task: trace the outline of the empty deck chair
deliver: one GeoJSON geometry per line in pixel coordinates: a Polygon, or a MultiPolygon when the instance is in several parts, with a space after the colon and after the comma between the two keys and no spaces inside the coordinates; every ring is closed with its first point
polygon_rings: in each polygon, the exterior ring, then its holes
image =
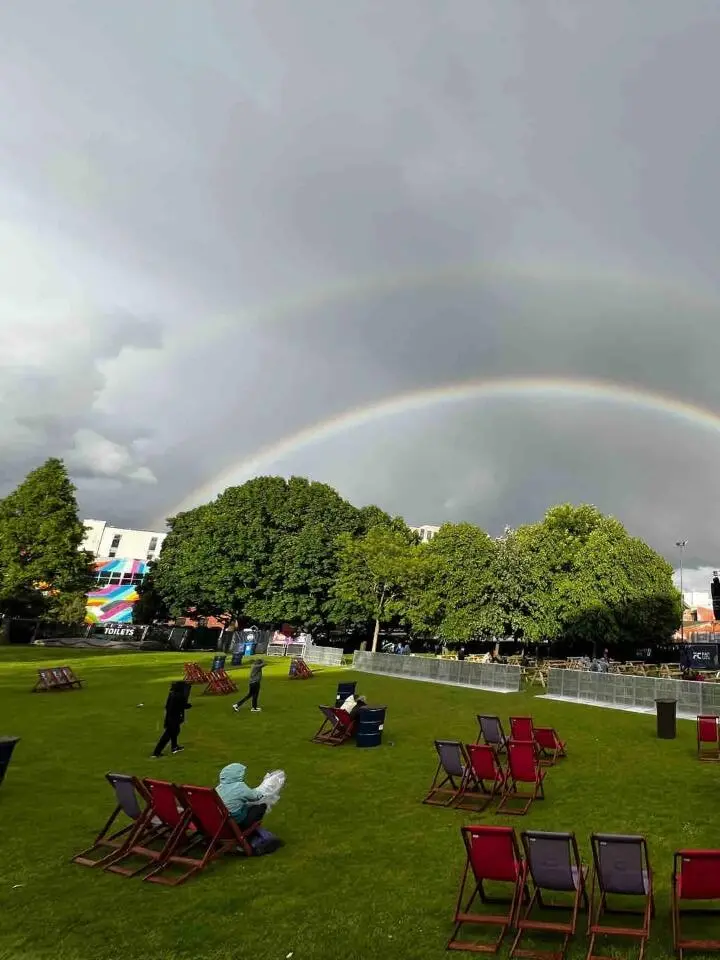
{"type": "Polygon", "coordinates": [[[463,792],[468,792],[475,784],[474,775],[470,775],[471,783],[466,787],[466,780],[470,766],[468,758],[463,744],[459,741],[436,740],[434,744],[438,757],[438,765],[429,792],[423,800],[424,804],[443,806],[449,806],[463,796],[463,792]]]}
{"type": "Polygon", "coordinates": [[[150,802],[150,795],[143,783],[133,776],[123,774],[107,773],[106,778],[114,792],[116,801],[115,808],[97,836],[92,846],[84,850],[72,858],[72,862],[83,866],[94,867],[105,864],[130,841],[132,831],[140,821],[150,802]],[[125,817],[126,823],[115,831],[111,832],[120,816],[125,817]]]}
{"type": "Polygon", "coordinates": [[[719,913],[717,903],[720,899],[720,850],[688,850],[675,852],[671,894],[674,948],[682,960],[684,950],[703,951],[720,951],[720,924],[714,939],[689,938],[683,934],[681,927],[681,915],[719,913]],[[715,900],[715,907],[694,908],[683,907],[683,903],[691,902],[708,904],[715,900]]]}
{"type": "Polygon", "coordinates": [[[533,741],[535,738],[535,734],[533,720],[531,717],[510,717],[510,739],[518,741],[533,741]]]}
{"type": "Polygon", "coordinates": [[[190,811],[192,822],[197,831],[197,843],[192,845],[191,849],[197,849],[197,856],[191,856],[189,850],[170,853],[144,877],[145,881],[176,887],[207,867],[209,863],[228,853],[243,852],[247,857],[254,854],[249,840],[262,824],[260,820],[246,828],[240,828],[213,787],[174,786],[179,806],[190,811]],[[173,868],[181,870],[180,874],[173,873],[173,868]]]}
{"type": "Polygon", "coordinates": [[[185,681],[191,684],[196,684],[200,683],[207,684],[210,675],[203,669],[199,663],[195,662],[186,662],[184,665],[184,677],[185,681]]]}
{"type": "Polygon", "coordinates": [[[224,695],[237,692],[237,687],[235,683],[225,670],[221,670],[211,671],[208,675],[207,685],[202,694],[224,695]]]}
{"type": "Polygon", "coordinates": [[[519,742],[511,739],[508,744],[508,762],[504,792],[497,812],[515,815],[525,815],[534,801],[538,799],[544,799],[544,783],[545,773],[540,764],[538,749],[534,741],[528,742],[519,742]],[[520,792],[523,784],[527,786],[527,792],[520,792]],[[515,805],[519,802],[520,806],[515,805]]]}
{"type": "Polygon", "coordinates": [[[720,728],[717,716],[701,715],[697,717],[697,750],[698,758],[702,761],[715,761],[720,760],[720,728]]]}
{"type": "Polygon", "coordinates": [[[652,876],[645,837],[608,834],[592,834],[591,839],[593,865],[590,903],[590,916],[588,930],[590,938],[587,960],[596,960],[593,952],[596,936],[603,935],[625,937],[639,940],[639,960],[642,960],[650,932],[651,921],[655,911],[652,876]],[[642,918],[642,926],[629,927],[604,922],[606,913],[634,914],[642,918]],[[640,908],[626,907],[619,909],[608,906],[608,898],[631,897],[645,901],[640,908]]]}
{"type": "Polygon", "coordinates": [[[480,743],[482,739],[485,744],[491,745],[499,753],[505,752],[507,747],[507,738],[505,734],[499,717],[492,715],[477,715],[479,727],[479,734],[476,742],[480,743]]]}
{"type": "Polygon", "coordinates": [[[551,956],[564,960],[570,940],[576,933],[578,916],[581,906],[588,907],[586,884],[587,868],[581,862],[574,833],[534,831],[523,831],[521,837],[525,855],[525,865],[526,877],[532,881],[532,895],[530,901],[517,917],[517,932],[508,956],[541,958],[549,956],[545,951],[519,948],[525,933],[536,933],[563,934],[562,948],[551,956]],[[550,919],[537,915],[535,908],[545,911],[561,911],[566,914],[565,918],[550,919]],[[549,894],[564,894],[564,902],[560,902],[554,897],[552,902],[545,898],[549,894]]]}
{"type": "Polygon", "coordinates": [[[535,735],[535,742],[540,752],[541,761],[545,762],[549,765],[554,765],[559,759],[567,756],[566,747],[566,742],[561,741],[557,733],[554,728],[535,727],[534,731],[535,735]]]}
{"type": "Polygon", "coordinates": [[[472,744],[465,747],[468,765],[455,806],[459,808],[482,812],[497,798],[501,796],[504,788],[506,775],[494,747],[489,744],[472,744]]]}
{"type": "Polygon", "coordinates": [[[58,668],[40,668],[37,670],[38,678],[31,692],[52,692],[72,689],[66,678],[58,668]]]}
{"type": "Polygon", "coordinates": [[[497,953],[508,930],[513,927],[520,904],[529,899],[524,877],[524,868],[514,828],[505,826],[468,826],[460,828],[466,851],[466,860],[454,917],[455,927],[446,948],[456,950],[471,950],[476,952],[497,953]],[[500,931],[494,943],[481,942],[457,939],[467,925],[499,927],[500,931]],[[508,908],[503,912],[479,913],[471,910],[477,897],[482,904],[497,908],[500,903],[508,908]],[[511,889],[510,897],[500,898],[488,892],[486,884],[501,884],[511,889]]]}
{"type": "Polygon", "coordinates": [[[357,721],[345,711],[339,708],[320,705],[319,709],[323,715],[323,720],[315,736],[311,738],[313,742],[337,746],[349,740],[354,736],[357,721]]]}
{"type": "Polygon", "coordinates": [[[191,811],[179,803],[176,789],[172,783],[147,778],[142,782],[150,797],[148,807],[133,831],[127,844],[107,861],[104,870],[128,877],[135,876],[151,867],[161,864],[172,854],[186,851],[197,839],[195,832],[191,830],[191,811]]]}
{"type": "Polygon", "coordinates": [[[70,687],[74,687],[80,689],[85,681],[77,677],[72,669],[68,666],[64,666],[59,669],[66,682],[70,687]]]}

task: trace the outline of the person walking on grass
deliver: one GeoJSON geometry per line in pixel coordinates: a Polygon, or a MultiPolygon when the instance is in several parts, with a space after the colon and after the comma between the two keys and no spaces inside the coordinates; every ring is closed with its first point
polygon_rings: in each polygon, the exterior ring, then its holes
{"type": "Polygon", "coordinates": [[[153,759],[161,756],[164,749],[169,743],[173,754],[181,752],[184,748],[178,744],[178,738],[181,726],[185,718],[185,712],[192,707],[188,700],[186,684],[182,681],[176,681],[171,684],[165,707],[164,729],[152,755],[153,759]]]}
{"type": "Polygon", "coordinates": [[[260,659],[252,663],[249,679],[249,690],[247,695],[233,705],[233,710],[238,713],[240,708],[247,700],[252,700],[251,712],[260,712],[261,708],[258,706],[258,702],[262,678],[262,671],[266,663],[260,659]]]}

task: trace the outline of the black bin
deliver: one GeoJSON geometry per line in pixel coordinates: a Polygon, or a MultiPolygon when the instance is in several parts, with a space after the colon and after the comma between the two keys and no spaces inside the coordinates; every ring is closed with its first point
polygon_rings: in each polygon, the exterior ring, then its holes
{"type": "Polygon", "coordinates": [[[664,698],[655,700],[656,706],[657,730],[657,738],[670,740],[676,738],[676,719],[677,699],[664,698]]]}
{"type": "Polygon", "coordinates": [[[234,667],[241,666],[243,661],[244,651],[242,647],[241,649],[237,651],[232,654],[231,665],[234,667]]]}
{"type": "Polygon", "coordinates": [[[357,747],[375,747],[380,745],[382,741],[382,735],[386,714],[386,706],[378,707],[362,707],[359,712],[355,738],[357,747]]]}
{"type": "Polygon", "coordinates": [[[338,684],[335,706],[340,707],[345,700],[350,696],[355,694],[357,683],[355,682],[343,682],[338,684]]]}
{"type": "Polygon", "coordinates": [[[6,736],[0,736],[0,783],[2,783],[13,753],[15,746],[19,741],[20,737],[6,736]]]}
{"type": "Polygon", "coordinates": [[[225,669],[226,658],[227,659],[226,655],[215,655],[213,658],[211,669],[213,672],[225,669]]]}

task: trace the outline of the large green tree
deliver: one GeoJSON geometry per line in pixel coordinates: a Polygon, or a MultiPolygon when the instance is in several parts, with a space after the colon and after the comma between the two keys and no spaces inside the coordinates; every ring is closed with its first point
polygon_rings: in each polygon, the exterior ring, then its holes
{"type": "Polygon", "coordinates": [[[93,583],[91,554],[81,549],[86,530],[79,518],[75,489],[61,460],[52,458],[27,476],[17,489],[0,502],[0,606],[5,613],[18,616],[46,617],[72,623],[84,614],[86,593],[91,589],[93,583]]]}
{"type": "Polygon", "coordinates": [[[389,516],[376,508],[356,509],[326,484],[311,482],[304,478],[261,477],[227,490],[212,503],[170,519],[170,530],[153,574],[159,592],[175,615],[195,606],[204,615],[228,612],[264,623],[284,620],[318,626],[328,621],[330,598],[337,572],[338,556],[337,536],[346,533],[356,536],[376,526],[391,523],[389,516]]]}

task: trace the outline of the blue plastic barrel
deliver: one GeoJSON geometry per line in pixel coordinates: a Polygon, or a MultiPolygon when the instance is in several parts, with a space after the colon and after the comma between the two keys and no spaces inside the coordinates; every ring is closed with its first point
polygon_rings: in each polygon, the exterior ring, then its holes
{"type": "Polygon", "coordinates": [[[380,745],[382,741],[382,736],[386,714],[386,707],[362,707],[359,712],[355,738],[357,747],[375,747],[380,745]]]}
{"type": "Polygon", "coordinates": [[[250,640],[245,642],[244,647],[244,654],[247,656],[254,656],[256,651],[257,644],[257,640],[250,640]]]}
{"type": "Polygon", "coordinates": [[[335,706],[338,707],[350,696],[355,694],[357,683],[355,682],[343,682],[338,684],[335,706]]]}
{"type": "Polygon", "coordinates": [[[244,653],[242,649],[236,651],[232,654],[231,665],[234,667],[241,666],[242,664],[244,653]]]}
{"type": "Polygon", "coordinates": [[[3,780],[10,762],[15,746],[20,738],[11,736],[2,736],[0,739],[0,784],[3,780]]]}
{"type": "Polygon", "coordinates": [[[215,655],[213,659],[211,670],[214,671],[225,670],[226,655],[215,655]]]}

